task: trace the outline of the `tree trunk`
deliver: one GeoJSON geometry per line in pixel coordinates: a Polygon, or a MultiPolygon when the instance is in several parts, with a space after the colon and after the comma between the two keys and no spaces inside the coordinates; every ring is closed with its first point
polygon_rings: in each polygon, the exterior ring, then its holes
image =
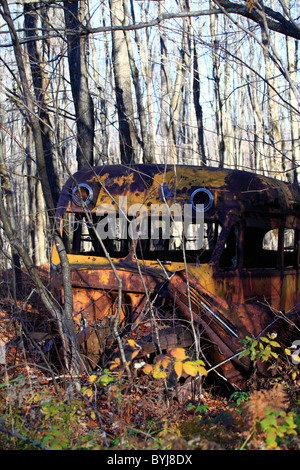
{"type": "Polygon", "coordinates": [[[89,89],[87,63],[86,59],[88,52],[86,43],[87,37],[80,34],[82,27],[82,21],[84,14],[83,8],[84,2],[78,1],[64,1],[65,21],[67,30],[68,56],[71,86],[75,110],[77,127],[77,149],[76,154],[79,169],[94,165],[94,107],[92,98],[89,89]]]}
{"type": "MultiPolygon", "coordinates": [[[[290,181],[298,185],[298,177],[297,166],[299,165],[300,157],[299,140],[300,136],[299,123],[299,116],[291,107],[289,112],[290,118],[290,123],[291,127],[290,131],[291,145],[291,155],[290,159],[291,163],[291,170],[290,181]]],[[[296,81],[297,70],[298,60],[298,42],[286,36],[287,59],[288,63],[288,70],[290,74],[292,80],[296,81]]],[[[289,99],[293,107],[297,109],[297,101],[293,91],[289,88],[289,99]]]]}
{"type": "MultiPolygon", "coordinates": [[[[6,166],[5,159],[5,142],[4,133],[2,129],[0,129],[0,177],[1,187],[5,186],[6,202],[7,211],[10,215],[11,223],[15,230],[16,224],[16,214],[13,193],[13,189],[11,184],[9,172],[5,171],[6,166]]],[[[22,291],[22,282],[20,261],[20,257],[17,251],[11,246],[11,266],[13,275],[12,292],[12,296],[15,301],[21,297],[22,291]]]]}
{"type": "Polygon", "coordinates": [[[194,103],[196,119],[198,135],[198,146],[199,158],[202,164],[206,165],[207,161],[204,142],[204,133],[203,116],[203,112],[202,107],[200,101],[200,78],[198,60],[197,50],[195,38],[193,35],[193,50],[194,54],[193,73],[193,103],[194,103]]]}
{"type": "MultiPolygon", "coordinates": [[[[124,31],[118,31],[112,30],[112,54],[113,70],[115,82],[116,103],[118,115],[121,162],[127,164],[134,163],[136,150],[137,146],[136,133],[134,122],[135,116],[131,88],[132,84],[128,52],[125,35],[124,31]]],[[[124,9],[122,0],[109,0],[111,20],[112,25],[122,25],[125,21],[124,9]]]]}
{"type": "MultiPolygon", "coordinates": [[[[154,161],[154,149],[151,140],[151,136],[148,123],[149,121],[145,105],[146,101],[145,99],[141,81],[145,67],[145,65],[142,61],[142,57],[144,56],[144,47],[141,42],[140,37],[137,31],[134,32],[135,40],[141,61],[141,65],[139,66],[133,52],[129,31],[125,31],[125,35],[128,52],[130,66],[135,92],[141,135],[139,142],[141,144],[143,153],[142,158],[143,163],[149,163],[154,161]]],[[[135,17],[133,1],[131,0],[131,15],[125,1],[124,3],[125,11],[125,24],[128,24],[128,20],[131,16],[134,23],[135,21],[135,17]]],[[[144,77],[146,81],[150,78],[146,75],[144,77]]]]}
{"type": "Polygon", "coordinates": [[[222,106],[223,106],[221,94],[221,82],[220,59],[220,46],[218,36],[218,20],[217,15],[212,14],[210,17],[210,21],[211,37],[212,45],[213,67],[212,71],[213,75],[213,84],[216,104],[215,113],[215,121],[216,125],[217,141],[218,163],[220,168],[224,168],[225,158],[225,145],[223,125],[223,113],[222,106]]]}
{"type": "Polygon", "coordinates": [[[63,286],[65,295],[65,299],[63,312],[56,308],[50,297],[45,290],[26,249],[20,241],[17,231],[14,231],[9,222],[5,209],[1,193],[0,195],[0,217],[3,223],[4,229],[13,249],[16,250],[22,259],[40,294],[41,298],[49,312],[58,322],[62,340],[65,346],[65,363],[71,375],[78,375],[80,368],[78,348],[75,326],[73,319],[73,302],[72,287],[70,279],[70,269],[66,252],[60,236],[59,227],[56,226],[56,212],[52,196],[51,186],[48,177],[44,152],[42,134],[39,117],[36,114],[36,103],[31,92],[23,58],[23,52],[10,13],[7,0],[0,0],[1,9],[0,13],[7,24],[12,41],[14,52],[19,74],[19,81],[18,85],[24,102],[24,112],[30,124],[33,133],[35,145],[35,156],[49,218],[51,224],[54,232],[54,236],[61,262],[63,277],[63,286]]]}
{"type": "MultiPolygon", "coordinates": [[[[47,175],[52,193],[52,197],[55,207],[57,204],[60,192],[58,173],[55,164],[54,156],[52,151],[53,145],[51,134],[51,124],[49,114],[47,110],[47,102],[49,97],[47,91],[47,80],[41,66],[41,54],[38,45],[38,41],[34,40],[26,42],[31,71],[37,107],[38,109],[39,124],[41,129],[42,143],[44,151],[44,155],[46,166],[47,175]]],[[[25,33],[27,38],[37,37],[37,25],[38,17],[36,7],[32,5],[34,4],[24,3],[25,23],[25,33]]]]}
{"type": "Polygon", "coordinates": [[[273,92],[269,84],[275,84],[274,72],[271,68],[271,60],[267,50],[270,40],[268,32],[263,25],[261,28],[262,39],[262,43],[265,47],[263,50],[264,63],[265,67],[265,77],[267,84],[266,94],[267,102],[267,124],[265,130],[270,144],[268,154],[269,166],[269,170],[272,176],[282,178],[282,162],[280,153],[277,150],[276,146],[281,144],[281,137],[278,124],[279,124],[278,108],[273,96],[273,92]]]}

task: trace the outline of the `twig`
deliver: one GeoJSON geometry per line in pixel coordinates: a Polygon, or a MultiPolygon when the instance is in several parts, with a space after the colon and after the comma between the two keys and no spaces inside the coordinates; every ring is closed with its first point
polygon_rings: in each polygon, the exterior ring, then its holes
{"type": "Polygon", "coordinates": [[[0,427],[0,432],[2,432],[11,436],[29,443],[36,447],[38,447],[44,450],[50,450],[50,448],[46,446],[43,446],[37,442],[30,439],[18,433],[18,431],[10,431],[4,428],[0,427]]]}
{"type": "Polygon", "coordinates": [[[99,422],[102,432],[102,436],[104,440],[106,447],[109,447],[108,443],[106,439],[106,433],[103,427],[103,425],[101,417],[96,406],[93,404],[91,402],[88,398],[79,391],[77,389],[77,392],[80,396],[82,398],[93,408],[93,410],[95,413],[99,422]]]}

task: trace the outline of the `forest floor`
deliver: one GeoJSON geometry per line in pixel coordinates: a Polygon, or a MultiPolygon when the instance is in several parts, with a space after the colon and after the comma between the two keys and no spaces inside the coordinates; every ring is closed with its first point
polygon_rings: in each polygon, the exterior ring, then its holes
{"type": "MultiPolygon", "coordinates": [[[[129,379],[125,370],[116,368],[84,373],[72,380],[61,372],[57,364],[53,365],[40,355],[38,350],[29,344],[26,331],[45,320],[42,306],[34,292],[29,278],[23,272],[23,283],[26,293],[22,299],[15,301],[11,294],[10,272],[3,272],[0,279],[0,450],[36,450],[40,449],[87,450],[171,450],[176,451],[209,450],[254,450],[265,449],[300,450],[300,387],[299,368],[295,368],[284,353],[278,355],[276,363],[276,374],[272,379],[261,381],[255,376],[246,392],[221,388],[208,379],[195,387],[194,379],[170,397],[166,392],[163,380],[139,371],[129,379]]],[[[46,285],[48,281],[48,271],[46,267],[40,273],[46,285]]]]}

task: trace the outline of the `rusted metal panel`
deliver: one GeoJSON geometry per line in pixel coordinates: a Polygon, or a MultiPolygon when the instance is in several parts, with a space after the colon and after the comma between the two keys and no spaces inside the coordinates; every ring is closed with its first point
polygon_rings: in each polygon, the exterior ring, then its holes
{"type": "MultiPolygon", "coordinates": [[[[59,218],[68,213],[84,214],[82,207],[71,199],[77,184],[86,183],[93,189],[86,208],[95,217],[100,207],[108,203],[119,212],[120,197],[126,197],[127,205],[138,204],[143,205],[150,215],[153,204],[178,204],[182,207],[190,203],[192,194],[200,187],[210,191],[213,201],[205,213],[205,221],[220,223],[222,228],[212,252],[211,259],[199,263],[196,259],[184,263],[178,254],[163,263],[147,250],[134,256],[134,243],[125,256],[110,254],[115,267],[115,273],[103,254],[75,252],[69,254],[74,294],[74,317],[78,326],[83,316],[92,329],[97,322],[104,324],[109,317],[115,318],[115,307],[120,279],[122,284],[122,299],[128,308],[123,308],[120,323],[129,325],[137,325],[149,306],[149,298],[164,298],[169,309],[172,298],[176,319],[185,318],[198,324],[201,333],[211,346],[209,356],[214,364],[223,363],[222,372],[231,381],[242,388],[251,367],[248,359],[238,360],[236,355],[241,346],[241,339],[250,334],[257,336],[270,325],[283,341],[288,341],[293,335],[292,327],[284,325],[278,320],[278,313],[291,311],[300,302],[299,277],[299,250],[295,244],[295,259],[288,269],[284,266],[284,255],[282,246],[264,253],[262,258],[261,243],[263,234],[272,229],[280,234],[284,227],[294,230],[299,240],[300,220],[300,190],[298,186],[248,172],[191,166],[137,165],[129,168],[122,165],[108,165],[78,172],[66,182],[61,195],[57,214],[59,218]]],[[[57,292],[62,290],[58,255],[54,247],[52,260],[53,266],[53,285],[57,292]]],[[[89,329],[80,335],[87,338],[91,349],[100,349],[89,329]]],[[[298,312],[293,315],[293,321],[300,321],[298,312]]]]}
{"type": "MultiPolygon", "coordinates": [[[[106,292],[99,289],[94,289],[76,288],[74,285],[73,290],[73,299],[74,319],[78,326],[83,322],[90,324],[94,322],[103,322],[108,314],[111,310],[115,300],[113,296],[106,292]]],[[[124,315],[120,319],[120,324],[124,319],[124,315]]]]}
{"type": "MultiPolygon", "coordinates": [[[[73,287],[83,287],[88,289],[101,287],[101,289],[118,291],[118,279],[112,269],[104,269],[102,270],[87,270],[73,271],[71,274],[71,279],[73,287]]],[[[153,290],[157,290],[165,280],[165,279],[153,276],[146,273],[142,279],[141,276],[138,272],[133,272],[130,270],[117,270],[117,273],[122,282],[122,291],[125,292],[139,293],[140,292],[145,293],[145,289],[153,290]]]]}

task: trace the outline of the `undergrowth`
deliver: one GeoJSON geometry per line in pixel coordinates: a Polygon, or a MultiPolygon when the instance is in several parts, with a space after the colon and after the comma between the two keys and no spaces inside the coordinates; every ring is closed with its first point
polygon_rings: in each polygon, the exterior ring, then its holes
{"type": "Polygon", "coordinates": [[[126,374],[126,369],[118,360],[101,372],[80,376],[80,390],[61,377],[57,379],[55,388],[52,380],[44,377],[26,362],[20,363],[18,367],[2,369],[2,382],[0,386],[0,450],[17,449],[21,450],[40,449],[62,450],[97,449],[177,449],[244,449],[282,449],[287,450],[300,449],[300,415],[299,368],[294,365],[287,350],[282,351],[274,336],[266,336],[258,341],[247,337],[241,355],[249,354],[255,366],[259,360],[268,361],[270,369],[277,373],[262,383],[255,373],[247,391],[235,391],[229,396],[216,396],[213,390],[206,389],[202,382],[207,373],[204,362],[191,360],[182,348],[175,348],[158,357],[154,364],[135,371],[130,379],[126,374]],[[171,371],[175,372],[178,382],[183,374],[194,384],[194,392],[185,384],[185,394],[180,394],[182,389],[179,385],[170,391],[166,385],[166,379],[171,371]]]}

